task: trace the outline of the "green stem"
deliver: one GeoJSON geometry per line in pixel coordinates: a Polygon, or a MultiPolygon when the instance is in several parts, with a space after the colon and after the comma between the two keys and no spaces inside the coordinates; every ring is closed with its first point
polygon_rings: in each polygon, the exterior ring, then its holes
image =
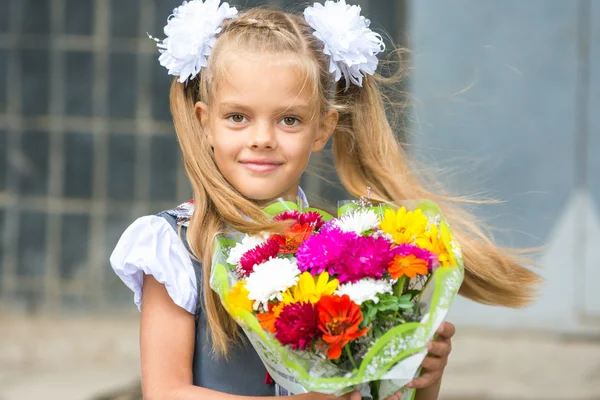
{"type": "Polygon", "coordinates": [[[398,298],[399,297],[403,294],[404,285],[405,287],[406,276],[404,276],[400,278],[396,284],[397,285],[396,288],[395,294],[398,298]]]}
{"type": "MultiPolygon", "coordinates": [[[[405,284],[406,278],[406,276],[402,276],[398,281],[396,284],[395,293],[396,297],[400,297],[402,295],[405,284]]],[[[397,318],[399,313],[399,312],[397,309],[394,314],[394,317],[397,318]]]]}
{"type": "Polygon", "coordinates": [[[372,392],[373,398],[375,400],[379,400],[379,392],[381,381],[379,380],[373,382],[373,394],[372,392]]]}
{"type": "Polygon", "coordinates": [[[434,275],[433,273],[429,275],[426,282],[418,295],[417,301],[420,301],[423,294],[426,290],[428,286],[433,279],[433,275],[434,275]]]}
{"type": "Polygon", "coordinates": [[[358,369],[358,368],[353,358],[349,345],[345,345],[347,346],[344,346],[344,350],[354,369],[358,369]]]}

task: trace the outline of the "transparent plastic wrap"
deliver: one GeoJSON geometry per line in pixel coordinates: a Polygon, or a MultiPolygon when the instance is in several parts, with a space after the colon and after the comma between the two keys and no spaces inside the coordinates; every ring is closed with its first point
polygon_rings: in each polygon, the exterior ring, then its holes
{"type": "Polygon", "coordinates": [[[317,392],[340,395],[357,389],[366,397],[382,400],[401,388],[405,399],[414,399],[414,390],[402,388],[419,374],[419,367],[427,353],[426,347],[445,318],[463,280],[464,266],[459,246],[437,205],[429,201],[406,201],[375,205],[363,200],[339,202],[337,219],[322,210],[301,207],[301,202],[278,201],[264,210],[275,219],[290,221],[290,227],[281,234],[265,234],[254,237],[234,232],[217,238],[212,262],[211,287],[220,297],[225,308],[242,328],[275,382],[294,394],[317,392]]]}

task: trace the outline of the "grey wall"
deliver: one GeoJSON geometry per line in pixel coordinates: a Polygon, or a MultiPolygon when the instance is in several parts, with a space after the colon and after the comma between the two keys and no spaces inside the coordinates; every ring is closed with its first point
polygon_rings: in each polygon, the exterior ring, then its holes
{"type": "MultiPolygon", "coordinates": [[[[428,163],[445,171],[441,180],[458,194],[484,192],[507,203],[476,208],[476,212],[496,228],[499,242],[517,247],[547,245],[539,261],[547,282],[542,300],[528,311],[493,310],[460,300],[451,317],[456,323],[513,328],[517,324],[573,332],[598,332],[600,313],[600,267],[600,224],[597,210],[600,206],[600,116],[600,4],[592,0],[414,0],[357,0],[376,27],[414,48],[411,86],[417,101],[411,117],[413,149],[428,163]]],[[[131,295],[109,269],[107,259],[122,230],[138,216],[159,211],[190,197],[169,116],[167,98],[169,78],[158,64],[156,51],[146,32],[160,37],[166,18],[180,0],[0,0],[0,236],[0,310],[31,312],[88,312],[92,310],[132,310],[131,295]]],[[[340,189],[333,189],[309,175],[303,184],[329,200],[341,196],[340,189]]],[[[299,8],[307,2],[272,1],[286,8],[299,8]]],[[[239,0],[236,5],[258,5],[266,2],[239,0]]]]}
{"type": "MultiPolygon", "coordinates": [[[[131,294],[113,273],[108,264],[108,256],[122,232],[136,217],[172,207],[190,198],[191,193],[182,167],[168,108],[168,92],[170,78],[159,64],[155,43],[146,37],[147,32],[160,37],[168,15],[182,0],[0,0],[0,311],[39,313],[51,312],[84,313],[94,310],[133,310],[131,294]]],[[[357,1],[372,18],[377,29],[386,29],[393,38],[399,36],[405,1],[390,0],[366,1],[357,1]]],[[[321,187],[312,176],[307,176],[304,185],[329,198],[340,196],[340,190],[321,187]]],[[[270,1],[287,9],[301,9],[308,1],[270,1]]],[[[241,7],[267,4],[258,0],[241,0],[229,2],[241,7]]]]}
{"type": "Polygon", "coordinates": [[[454,171],[442,176],[447,186],[456,193],[485,194],[507,201],[501,205],[478,207],[477,213],[500,231],[495,235],[502,244],[521,247],[545,246],[539,261],[546,283],[543,297],[533,308],[518,312],[483,307],[461,300],[451,317],[463,324],[508,327],[523,324],[532,328],[549,328],[555,330],[600,332],[600,281],[598,245],[600,241],[600,221],[597,210],[600,203],[600,166],[597,155],[600,150],[600,116],[598,112],[600,89],[600,3],[594,1],[534,0],[525,1],[463,0],[452,1],[421,0],[412,2],[409,13],[411,44],[415,51],[413,90],[418,101],[413,121],[414,141],[423,159],[454,171]]]}

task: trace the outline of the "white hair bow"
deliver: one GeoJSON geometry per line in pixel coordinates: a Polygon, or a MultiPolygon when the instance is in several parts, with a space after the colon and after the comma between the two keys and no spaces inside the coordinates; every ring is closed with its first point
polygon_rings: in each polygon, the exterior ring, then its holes
{"type": "Polygon", "coordinates": [[[185,83],[187,79],[193,79],[207,64],[207,59],[216,40],[216,36],[221,30],[221,24],[226,19],[236,17],[238,10],[234,7],[230,7],[228,3],[220,4],[220,0],[193,0],[184,1],[182,5],[175,9],[168,19],[164,32],[167,37],[163,41],[150,37],[157,42],[160,53],[159,61],[162,66],[168,69],[170,75],[179,76],[179,82],[185,83]]]}
{"type": "Polygon", "coordinates": [[[331,57],[329,71],[335,74],[335,79],[337,83],[343,74],[348,88],[350,83],[361,86],[364,74],[374,74],[378,64],[377,54],[385,50],[385,46],[381,36],[370,29],[370,20],[360,15],[361,7],[354,5],[347,5],[345,0],[335,1],[328,0],[323,4],[315,3],[304,10],[304,18],[315,31],[314,35],[324,43],[324,52],[331,57]]]}
{"type": "MultiPolygon", "coordinates": [[[[347,5],[345,0],[334,1],[328,0],[323,4],[315,3],[305,9],[304,16],[307,22],[314,30],[314,36],[324,43],[324,53],[330,56],[330,72],[335,74],[335,81],[339,81],[343,75],[348,89],[350,82],[361,87],[364,74],[374,74],[378,64],[377,54],[386,49],[381,36],[369,29],[370,21],[361,15],[361,7],[353,5],[347,5]]],[[[235,18],[238,12],[235,7],[230,7],[228,3],[222,3],[218,0],[187,0],[172,12],[164,29],[166,37],[163,41],[149,36],[158,43],[160,54],[159,63],[168,69],[168,73],[179,77],[179,81],[183,83],[196,77],[207,64],[207,58],[211,52],[217,36],[221,31],[221,25],[225,19],[235,18]]]]}

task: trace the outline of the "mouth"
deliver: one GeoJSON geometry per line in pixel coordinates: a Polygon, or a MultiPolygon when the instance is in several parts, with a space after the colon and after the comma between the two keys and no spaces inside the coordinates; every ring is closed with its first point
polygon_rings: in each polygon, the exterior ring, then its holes
{"type": "Polygon", "coordinates": [[[266,172],[270,172],[276,169],[284,163],[270,160],[264,160],[256,159],[254,160],[244,160],[240,161],[244,168],[253,172],[259,172],[257,173],[266,172]]]}

